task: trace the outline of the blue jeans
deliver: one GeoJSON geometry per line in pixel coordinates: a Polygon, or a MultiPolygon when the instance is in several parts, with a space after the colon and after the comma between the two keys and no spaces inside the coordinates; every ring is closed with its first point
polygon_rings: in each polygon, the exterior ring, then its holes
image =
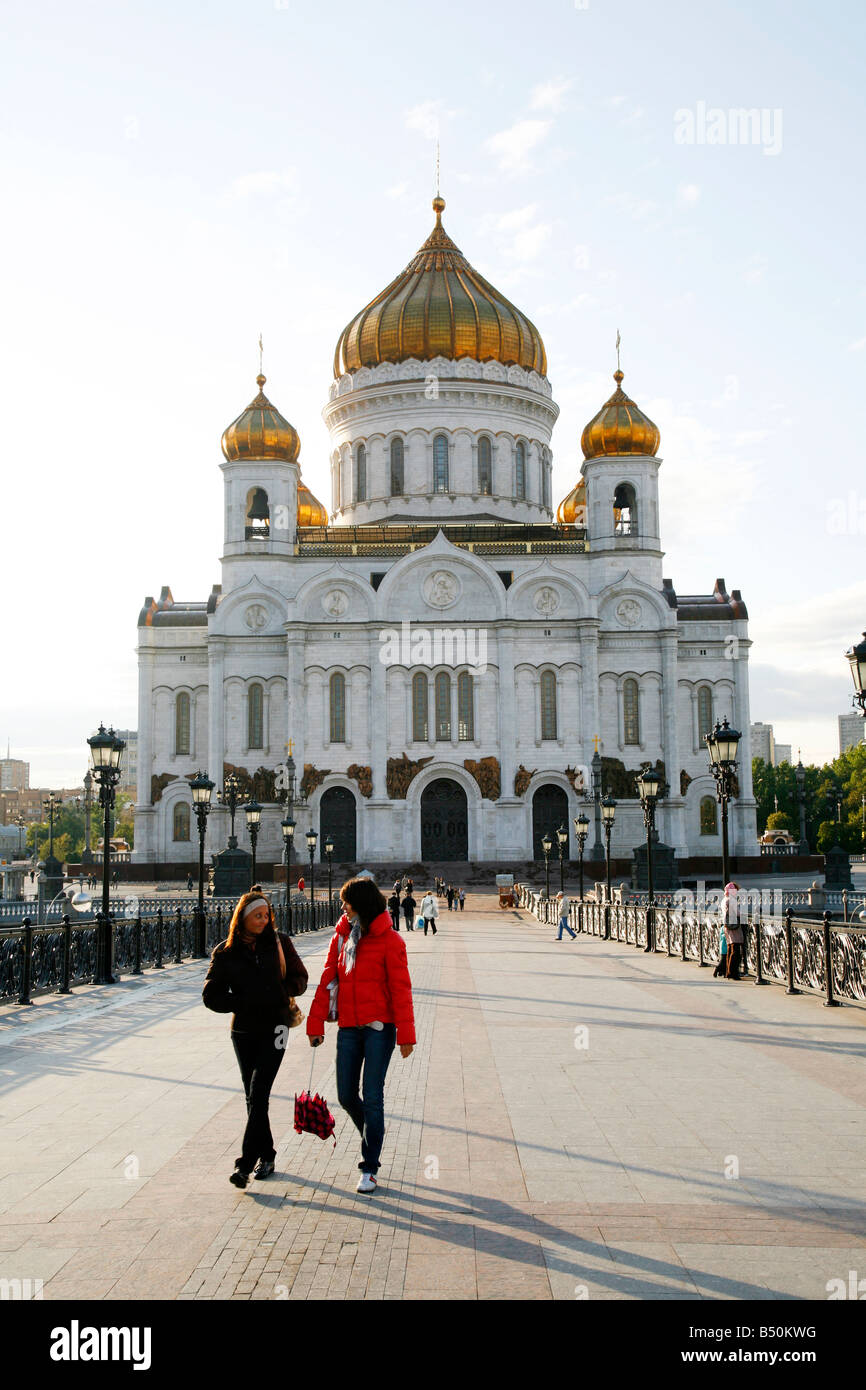
{"type": "Polygon", "coordinates": [[[576,934],[572,928],[568,924],[567,918],[563,917],[559,921],[559,930],[557,938],[557,941],[562,940],[563,930],[568,931],[573,940],[576,938],[576,934]]]}
{"type": "Polygon", "coordinates": [[[362,1171],[374,1174],[379,1170],[379,1160],[384,1139],[384,1083],[388,1067],[396,1042],[396,1024],[386,1022],[381,1030],[364,1027],[340,1027],[338,1031],[336,1061],[338,1103],[350,1116],[361,1134],[362,1161],[358,1166],[362,1171]]]}

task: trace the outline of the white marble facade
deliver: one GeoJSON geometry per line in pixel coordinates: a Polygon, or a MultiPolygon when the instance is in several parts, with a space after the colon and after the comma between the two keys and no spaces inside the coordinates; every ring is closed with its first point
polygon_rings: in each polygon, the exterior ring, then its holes
{"type": "MultiPolygon", "coordinates": [[[[641,452],[584,459],[587,530],[553,530],[551,437],[558,412],[548,379],[512,364],[442,359],[383,363],[336,378],[323,413],[331,436],[331,525],[326,535],[297,531],[299,464],[295,457],[223,461],[225,528],[221,583],[202,604],[175,604],[168,589],[146,603],[139,620],[139,768],[135,861],[191,861],[197,841],[187,777],[201,767],[219,784],[226,764],[253,773],[283,765],[290,742],[299,777],[307,770],[315,784],[307,805],[296,813],[298,844],[309,824],[324,831],[323,799],[337,788],[354,823],[356,862],[415,862],[431,855],[427,787],[444,779],[465,795],[465,858],[508,864],[532,858],[534,794],[556,787],[575,858],[573,819],[581,810],[580,768],[588,768],[595,748],[630,771],[663,761],[671,791],[659,811],[660,836],[684,858],[719,854],[718,818],[704,799],[715,796],[701,735],[709,722],[726,716],[742,732],[739,801],[732,807],[731,852],[757,854],[749,742],[748,625],[743,602],[717,582],[714,592],[679,600],[662,574],[657,458],[641,452]],[[268,499],[268,534],[250,535],[248,511],[254,488],[268,499]],[[614,511],[615,494],[625,483],[631,488],[630,526],[614,511]],[[420,673],[428,680],[427,726],[418,712],[420,673]],[[392,769],[406,760],[420,765],[406,785],[392,769]],[[472,542],[491,526],[504,523],[494,545],[472,542]],[[406,526],[424,527],[423,539],[407,538],[406,526]]],[[[621,796],[613,840],[614,853],[627,858],[644,833],[639,803],[621,796]]],[[[281,856],[280,805],[267,804],[259,846],[259,861],[276,862],[281,856]]],[[[226,812],[214,811],[208,829],[208,853],[225,846],[226,812]]],[[[238,816],[238,840],[248,843],[242,816],[238,816]]]]}

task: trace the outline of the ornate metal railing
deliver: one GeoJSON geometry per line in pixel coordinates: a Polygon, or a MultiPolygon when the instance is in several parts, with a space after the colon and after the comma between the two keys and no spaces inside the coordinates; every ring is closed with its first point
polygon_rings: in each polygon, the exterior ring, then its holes
{"type": "MultiPolygon", "coordinates": [[[[744,932],[742,971],[757,984],[783,983],[789,995],[811,990],[823,994],[828,1005],[835,1005],[844,1000],[866,1001],[866,928],[831,921],[827,910],[820,921],[796,919],[790,906],[783,915],[768,916],[757,914],[741,922],[744,932]]],[[[704,966],[716,966],[720,957],[720,920],[694,908],[585,901],[571,903],[568,915],[569,925],[579,933],[644,948],[650,940],[652,951],[704,966]]],[[[559,915],[556,899],[548,899],[525,885],[516,885],[517,905],[527,909],[541,922],[555,925],[559,915]]]]}
{"type": "MultiPolygon", "coordinates": [[[[47,992],[68,993],[73,986],[95,980],[97,968],[97,935],[99,927],[91,922],[72,922],[66,914],[59,925],[33,926],[28,918],[20,927],[11,927],[0,933],[0,1001],[28,1004],[33,995],[47,992]]],[[[137,975],[148,969],[162,969],[169,963],[179,964],[197,957],[196,917],[193,905],[166,912],[160,907],[153,915],[139,914],[133,918],[112,917],[114,975],[137,975]]],[[[291,935],[322,930],[335,924],[341,911],[339,899],[316,901],[315,906],[307,899],[292,902],[291,935]]],[[[231,901],[231,911],[219,905],[206,913],[206,953],[226,937],[235,902],[231,901]]],[[[277,904],[274,911],[279,931],[290,931],[286,904],[277,904]]]]}

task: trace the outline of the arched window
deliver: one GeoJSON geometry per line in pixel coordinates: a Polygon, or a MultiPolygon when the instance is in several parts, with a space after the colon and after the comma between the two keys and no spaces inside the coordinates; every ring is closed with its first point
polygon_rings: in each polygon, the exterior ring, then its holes
{"type": "Polygon", "coordinates": [[[492,495],[492,457],[491,440],[483,436],[479,441],[478,448],[478,492],[483,495],[492,495]]]}
{"type": "Polygon", "coordinates": [[[698,709],[699,741],[703,746],[705,735],[711,734],[713,726],[712,701],[712,689],[707,686],[701,686],[698,692],[698,709]]]}
{"type": "Polygon", "coordinates": [[[440,741],[448,741],[451,737],[451,679],[446,673],[442,672],[435,677],[435,711],[436,739],[440,741]]]}
{"type": "Polygon", "coordinates": [[[623,687],[623,709],[624,729],[623,742],[627,745],[632,744],[637,746],[640,742],[639,699],[639,690],[637,681],[633,679],[627,679],[623,687]]]}
{"type": "Polygon", "coordinates": [[[175,805],[173,813],[173,833],[172,837],[174,842],[188,842],[190,838],[190,828],[191,820],[189,807],[186,803],[180,802],[175,805]]]}
{"type": "Polygon", "coordinates": [[[248,749],[261,749],[263,745],[263,686],[257,683],[250,686],[248,693],[248,749]]]}
{"type": "Polygon", "coordinates": [[[185,692],[179,692],[176,697],[175,708],[175,756],[190,755],[190,695],[185,692]]]}
{"type": "Polygon", "coordinates": [[[262,487],[254,487],[249,490],[247,497],[246,524],[245,535],[247,540],[254,539],[267,539],[269,535],[269,505],[267,492],[262,487]]]}
{"type": "Polygon", "coordinates": [[[365,501],[367,496],[367,461],[366,448],[365,444],[359,444],[356,451],[355,502],[365,501]]]}
{"type": "Polygon", "coordinates": [[[516,481],[515,494],[517,499],[525,500],[526,494],[526,451],[525,446],[522,442],[518,442],[516,449],[516,481]]]}
{"type": "Polygon", "coordinates": [[[434,438],[433,445],[433,492],[442,493],[447,492],[449,487],[448,448],[448,439],[443,435],[439,435],[434,438]]]}
{"type": "Polygon", "coordinates": [[[391,443],[390,449],[391,481],[390,491],[392,496],[402,496],[404,492],[404,441],[400,438],[395,438],[391,443]]]}
{"type": "Polygon", "coordinates": [[[428,679],[426,675],[419,673],[413,677],[412,692],[413,740],[417,742],[428,742],[428,722],[429,694],[428,679]]]}
{"type": "Polygon", "coordinates": [[[458,739],[462,741],[470,741],[474,739],[474,699],[473,678],[469,673],[463,672],[458,677],[458,739]]]}
{"type": "Polygon", "coordinates": [[[618,535],[636,535],[638,531],[638,523],[636,497],[634,489],[630,484],[622,483],[615,488],[613,507],[614,519],[614,532],[618,535]]]}
{"type": "Polygon", "coordinates": [[[706,796],[701,799],[700,806],[700,835],[717,835],[717,804],[716,799],[710,796],[706,796]]]}
{"type": "Polygon", "coordinates": [[[551,671],[544,671],[541,676],[540,683],[541,717],[541,740],[555,740],[557,736],[557,690],[555,673],[551,671]]]}
{"type": "Polygon", "coordinates": [[[346,742],[346,698],[345,677],[342,673],[336,672],[330,677],[330,743],[346,742]]]}

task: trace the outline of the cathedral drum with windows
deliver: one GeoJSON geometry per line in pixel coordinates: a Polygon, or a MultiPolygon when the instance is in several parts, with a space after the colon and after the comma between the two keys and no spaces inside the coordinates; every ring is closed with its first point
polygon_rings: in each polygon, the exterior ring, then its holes
{"type": "MultiPolygon", "coordinates": [[[[403,272],[351,320],[339,337],[324,418],[330,435],[331,516],[301,480],[299,435],[258,386],[258,394],[222,435],[225,528],[220,580],[205,602],[176,602],[168,587],[146,601],[139,618],[139,754],[135,861],[190,863],[195,835],[189,777],[204,768],[218,787],[230,772],[263,807],[257,860],[277,863],[282,854],[280,772],[290,748],[305,801],[296,810],[299,838],[311,823],[339,863],[481,861],[512,865],[540,855],[543,835],[564,825],[575,857],[574,819],[584,804],[586,769],[599,748],[606,786],[619,800],[612,852],[626,859],[645,834],[633,776],[647,764],[665,770],[657,821],[660,835],[683,860],[718,854],[721,838],[703,736],[725,715],[742,732],[738,793],[731,807],[731,852],[758,853],[751,777],[747,613],[740,594],[718,579],[711,594],[680,596],[662,572],[658,494],[659,430],[625,393],[617,369],[614,392],[583,431],[581,476],[553,516],[551,438],[557,416],[542,338],[533,323],[471,266],[441,224],[445,201],[436,197],[434,230],[403,272]]],[[[209,853],[227,843],[227,811],[215,805],[207,825],[209,853]]]]}

